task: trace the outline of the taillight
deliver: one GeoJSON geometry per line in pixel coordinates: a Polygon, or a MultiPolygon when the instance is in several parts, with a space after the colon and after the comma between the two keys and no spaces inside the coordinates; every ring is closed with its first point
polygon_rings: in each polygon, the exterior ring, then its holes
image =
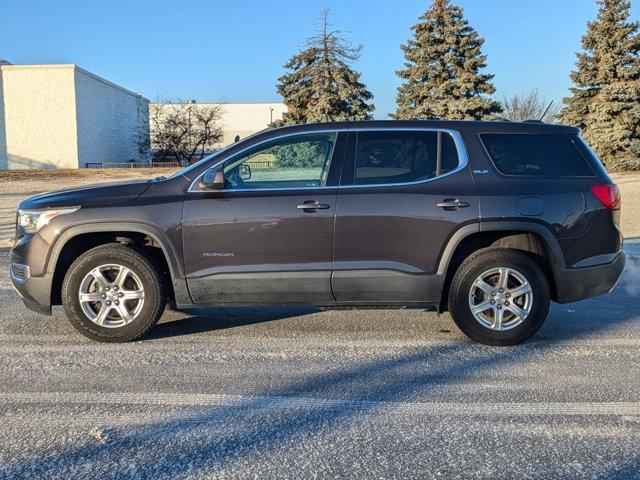
{"type": "Polygon", "coordinates": [[[621,196],[619,188],[616,184],[607,184],[603,185],[591,185],[591,191],[596,198],[607,208],[611,210],[616,210],[620,209],[621,201],[621,196]]]}

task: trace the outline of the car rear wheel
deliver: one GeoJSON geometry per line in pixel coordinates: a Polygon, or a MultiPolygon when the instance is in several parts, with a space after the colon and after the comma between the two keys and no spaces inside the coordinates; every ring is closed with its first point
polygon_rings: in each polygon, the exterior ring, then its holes
{"type": "Polygon", "coordinates": [[[119,244],[109,244],[96,247],[82,254],[70,267],[65,277],[62,288],[62,300],[67,315],[72,325],[82,334],[94,340],[106,342],[124,342],[137,339],[149,330],[160,318],[166,305],[166,291],[164,282],[155,263],[133,247],[119,244]]]}
{"type": "Polygon", "coordinates": [[[463,332],[472,339],[481,343],[491,345],[512,345],[520,343],[532,336],[543,325],[548,312],[550,301],[549,285],[545,274],[535,260],[528,253],[511,249],[484,249],[473,254],[465,260],[454,276],[449,293],[449,309],[454,321],[463,332]]]}

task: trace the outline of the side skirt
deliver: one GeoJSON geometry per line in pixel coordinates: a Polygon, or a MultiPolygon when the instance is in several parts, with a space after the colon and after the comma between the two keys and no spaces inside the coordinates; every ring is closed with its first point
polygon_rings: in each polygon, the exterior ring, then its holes
{"type": "Polygon", "coordinates": [[[436,274],[412,273],[377,269],[373,270],[304,271],[235,273],[217,274],[199,278],[192,278],[187,280],[189,290],[193,299],[193,305],[177,301],[177,309],[195,305],[261,305],[265,304],[288,305],[308,305],[338,307],[369,307],[408,306],[412,305],[427,306],[439,305],[441,299],[445,276],[436,274]]]}
{"type": "Polygon", "coordinates": [[[337,302],[344,302],[364,304],[438,304],[441,298],[445,277],[444,275],[419,273],[408,273],[391,270],[379,270],[338,270],[333,272],[332,279],[332,288],[337,302]]]}

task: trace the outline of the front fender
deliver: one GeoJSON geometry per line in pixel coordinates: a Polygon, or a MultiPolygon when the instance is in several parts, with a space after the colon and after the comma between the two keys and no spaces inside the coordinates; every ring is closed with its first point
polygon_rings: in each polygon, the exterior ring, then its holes
{"type": "Polygon", "coordinates": [[[83,234],[113,232],[120,233],[124,236],[129,232],[144,234],[152,238],[162,251],[169,268],[177,304],[189,304],[191,301],[184,278],[183,267],[179,254],[175,246],[159,228],[149,224],[137,222],[94,222],[80,224],[69,227],[59,234],[50,248],[46,262],[46,277],[53,278],[60,255],[64,248],[71,239],[83,234]]]}

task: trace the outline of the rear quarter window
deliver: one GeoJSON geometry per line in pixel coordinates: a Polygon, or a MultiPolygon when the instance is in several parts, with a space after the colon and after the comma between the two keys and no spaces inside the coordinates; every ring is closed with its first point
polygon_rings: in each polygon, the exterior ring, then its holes
{"type": "Polygon", "coordinates": [[[498,172],[506,175],[527,176],[559,176],[592,177],[596,175],[587,160],[569,135],[557,134],[519,134],[486,133],[479,135],[498,172]]]}

